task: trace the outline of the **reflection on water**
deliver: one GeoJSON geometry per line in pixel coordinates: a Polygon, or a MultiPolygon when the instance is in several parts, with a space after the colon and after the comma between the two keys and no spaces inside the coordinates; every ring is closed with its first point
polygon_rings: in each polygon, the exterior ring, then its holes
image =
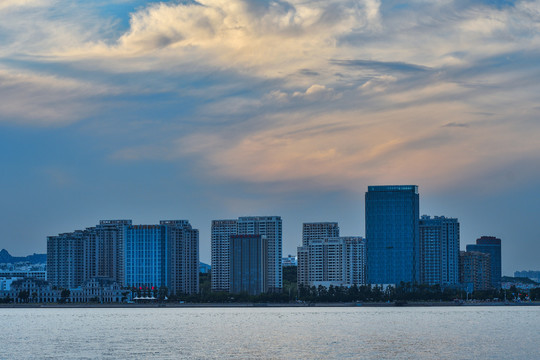
{"type": "Polygon", "coordinates": [[[77,309],[0,309],[0,358],[4,359],[128,359],[344,359],[531,359],[537,357],[540,340],[540,307],[472,307],[374,308],[210,308],[206,309],[180,308],[125,308],[111,309],[99,308],[77,309]]]}

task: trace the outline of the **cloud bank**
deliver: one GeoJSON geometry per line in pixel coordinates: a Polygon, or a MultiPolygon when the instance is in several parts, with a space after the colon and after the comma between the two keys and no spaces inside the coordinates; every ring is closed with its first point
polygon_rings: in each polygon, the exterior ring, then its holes
{"type": "Polygon", "coordinates": [[[431,188],[454,185],[484,176],[526,157],[539,161],[540,143],[533,140],[540,134],[538,98],[540,91],[540,1],[414,1],[406,2],[366,0],[286,1],[211,0],[149,3],[122,1],[66,4],[55,0],[4,1],[0,6],[0,37],[5,44],[0,52],[0,124],[32,126],[72,126],[80,121],[93,130],[108,151],[107,160],[121,162],[156,161],[179,163],[190,161],[206,174],[227,180],[262,184],[287,182],[292,189],[304,186],[354,188],[365,182],[424,182],[431,188]],[[121,140],[110,141],[120,130],[124,135],[121,140]]]}

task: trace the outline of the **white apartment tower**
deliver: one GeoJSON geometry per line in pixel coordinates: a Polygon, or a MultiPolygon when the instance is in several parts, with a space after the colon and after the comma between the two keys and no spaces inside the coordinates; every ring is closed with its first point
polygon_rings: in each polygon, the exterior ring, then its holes
{"type": "Polygon", "coordinates": [[[339,227],[337,222],[314,222],[312,223],[303,223],[302,242],[302,246],[310,245],[309,244],[311,240],[316,240],[330,238],[339,237],[339,227]]]}
{"type": "Polygon", "coordinates": [[[421,269],[421,281],[426,284],[433,285],[437,284],[444,285],[455,285],[459,283],[459,270],[460,232],[458,219],[441,216],[436,216],[433,218],[424,214],[419,221],[421,259],[420,263],[421,269]]]}
{"type": "Polygon", "coordinates": [[[298,261],[297,274],[297,283],[307,285],[309,280],[308,274],[309,272],[309,255],[308,246],[312,241],[339,237],[339,227],[337,222],[311,222],[309,223],[303,223],[302,234],[302,247],[298,247],[297,252],[298,261]]]}
{"type": "Polygon", "coordinates": [[[229,292],[229,252],[230,236],[238,234],[238,220],[213,220],[211,226],[211,287],[212,291],[222,291],[229,292]]]}
{"type": "Polygon", "coordinates": [[[326,287],[332,286],[345,286],[362,285],[366,283],[366,244],[364,239],[360,237],[333,237],[335,238],[315,239],[310,241],[309,245],[298,248],[298,262],[299,266],[298,279],[298,284],[308,286],[317,286],[322,285],[326,287]]]}

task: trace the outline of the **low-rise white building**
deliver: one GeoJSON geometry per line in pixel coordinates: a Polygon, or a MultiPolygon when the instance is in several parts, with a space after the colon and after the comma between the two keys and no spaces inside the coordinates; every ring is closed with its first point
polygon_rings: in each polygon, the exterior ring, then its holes
{"type": "Polygon", "coordinates": [[[123,291],[117,282],[108,278],[93,278],[86,281],[81,287],[69,289],[63,289],[57,288],[51,285],[46,281],[32,278],[25,278],[13,281],[10,285],[10,289],[6,290],[0,291],[0,298],[8,298],[17,303],[24,303],[28,302],[35,303],[51,303],[60,301],[60,300],[71,303],[83,303],[90,302],[107,303],[122,302],[129,296],[127,291],[123,291]]]}

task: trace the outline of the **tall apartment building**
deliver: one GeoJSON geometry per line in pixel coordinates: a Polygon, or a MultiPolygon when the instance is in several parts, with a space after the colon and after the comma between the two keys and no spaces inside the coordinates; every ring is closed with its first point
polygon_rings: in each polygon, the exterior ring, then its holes
{"type": "Polygon", "coordinates": [[[70,233],[64,233],[57,236],[47,236],[47,278],[49,283],[53,286],[64,288],[74,288],[82,285],[85,279],[84,258],[84,254],[85,232],[80,230],[70,233]]]}
{"type": "Polygon", "coordinates": [[[125,246],[124,250],[125,258],[125,284],[129,287],[136,287],[145,289],[157,288],[169,285],[169,256],[168,258],[169,246],[167,236],[167,227],[163,225],[130,225],[125,228],[125,246]]]}
{"type": "Polygon", "coordinates": [[[47,271],[52,277],[50,281],[52,285],[56,286],[73,288],[81,285],[90,278],[99,277],[110,278],[123,285],[123,272],[124,268],[123,257],[123,242],[124,226],[131,224],[131,220],[102,220],[99,225],[90,228],[48,237],[47,256],[47,271]],[[63,262],[62,258],[67,259],[69,263],[63,262]]]}
{"type": "Polygon", "coordinates": [[[169,292],[173,294],[190,294],[199,292],[199,230],[193,229],[188,220],[167,220],[165,221],[160,221],[160,225],[163,225],[167,227],[168,254],[167,255],[169,262],[169,292]]]}
{"type": "Polygon", "coordinates": [[[340,237],[344,241],[345,251],[345,280],[348,285],[363,285],[367,284],[367,253],[366,240],[361,237],[350,237],[340,237]]]}
{"type": "Polygon", "coordinates": [[[485,253],[490,255],[491,267],[490,271],[491,275],[491,286],[497,289],[501,287],[502,266],[501,251],[501,239],[491,236],[483,236],[476,240],[476,244],[470,244],[466,246],[467,251],[475,251],[485,253]]]}
{"type": "Polygon", "coordinates": [[[212,291],[229,291],[229,253],[230,235],[238,235],[238,229],[237,220],[213,220],[211,226],[211,285],[212,291]]]}
{"type": "Polygon", "coordinates": [[[245,292],[251,295],[257,295],[268,291],[268,257],[267,252],[268,248],[267,239],[258,233],[257,235],[231,235],[229,247],[230,271],[230,286],[229,291],[232,293],[240,293],[245,292]]]}
{"type": "Polygon", "coordinates": [[[297,252],[297,267],[297,283],[307,285],[310,281],[308,276],[310,263],[309,250],[309,244],[313,241],[339,237],[339,227],[337,222],[313,222],[309,223],[303,223],[302,232],[302,247],[298,247],[297,252]]]}
{"type": "Polygon", "coordinates": [[[415,283],[420,281],[419,215],[419,202],[418,185],[391,185],[389,186],[369,186],[365,196],[365,206],[368,271],[368,282],[372,284],[399,284],[401,281],[415,283]]]}
{"type": "Polygon", "coordinates": [[[47,254],[47,275],[51,277],[51,285],[71,288],[78,287],[91,278],[109,278],[124,286],[156,287],[167,286],[171,292],[194,293],[198,292],[199,240],[198,230],[192,228],[187,220],[173,220],[161,221],[160,225],[132,225],[132,220],[101,220],[97,226],[85,230],[48,237],[47,254]]]}
{"type": "Polygon", "coordinates": [[[454,218],[447,218],[443,216],[436,216],[433,218],[424,214],[419,221],[420,243],[420,250],[421,282],[430,285],[457,285],[459,282],[459,262],[460,240],[459,221],[454,218]]]}
{"type": "Polygon", "coordinates": [[[302,240],[302,246],[308,246],[311,240],[318,240],[322,239],[339,237],[339,227],[337,222],[313,222],[311,223],[303,223],[302,240]]]}
{"type": "Polygon", "coordinates": [[[491,261],[489,254],[475,251],[460,251],[460,282],[465,285],[471,284],[474,291],[492,289],[491,280],[491,261]]]}
{"type": "Polygon", "coordinates": [[[115,281],[120,285],[124,284],[124,227],[132,225],[132,220],[101,220],[97,226],[86,229],[85,252],[85,279],[89,279],[95,277],[109,278],[115,281]]]}
{"type": "Polygon", "coordinates": [[[240,217],[238,220],[238,235],[260,235],[266,238],[267,242],[267,253],[268,259],[267,263],[268,283],[268,291],[282,292],[282,219],[278,216],[250,216],[248,217],[240,217]]]}
{"type": "Polygon", "coordinates": [[[266,253],[268,258],[266,262],[267,266],[267,287],[268,291],[281,291],[282,287],[282,221],[280,216],[251,216],[247,217],[241,217],[237,220],[216,220],[212,221],[212,230],[211,234],[212,242],[212,291],[230,291],[230,270],[229,253],[230,239],[232,235],[262,235],[266,240],[267,248],[266,253]]]}
{"type": "Polygon", "coordinates": [[[298,285],[317,286],[322,285],[326,287],[332,286],[343,286],[362,285],[366,283],[366,244],[364,239],[360,237],[333,237],[335,238],[315,239],[310,240],[309,245],[303,246],[298,248],[298,285]]]}
{"type": "Polygon", "coordinates": [[[297,286],[304,285],[309,285],[310,280],[309,275],[310,257],[309,246],[302,246],[297,248],[297,286]]]}
{"type": "Polygon", "coordinates": [[[109,278],[120,284],[124,284],[124,243],[123,239],[124,235],[124,227],[132,225],[132,220],[101,220],[95,228],[97,241],[97,270],[96,277],[102,277],[109,278]]]}

